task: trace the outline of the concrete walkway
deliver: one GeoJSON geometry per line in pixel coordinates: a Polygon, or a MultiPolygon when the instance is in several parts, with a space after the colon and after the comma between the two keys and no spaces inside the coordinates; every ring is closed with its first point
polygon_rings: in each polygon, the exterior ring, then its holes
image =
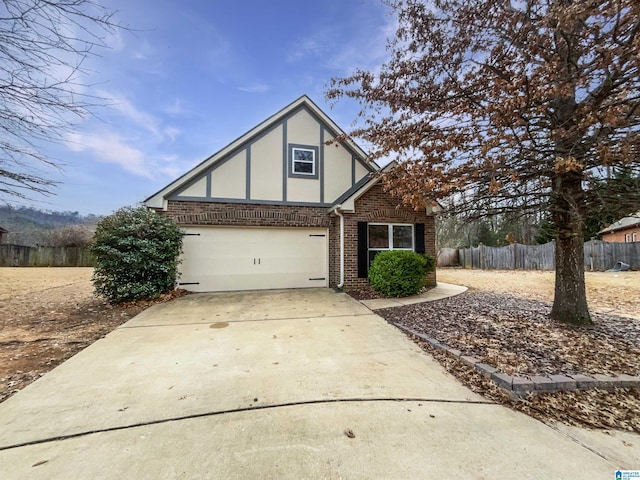
{"type": "Polygon", "coordinates": [[[360,301],[371,310],[375,310],[427,302],[441,299],[461,294],[468,290],[468,287],[439,282],[437,282],[437,286],[421,294],[413,296],[398,298],[385,298],[365,300],[360,301]]]}
{"type": "Polygon", "coordinates": [[[577,440],[579,436],[552,428],[528,417],[489,402],[461,385],[396,329],[349,296],[326,289],[193,295],[152,307],[80,353],[0,405],[0,477],[10,479],[56,479],[293,478],[448,478],[589,479],[612,478],[616,468],[637,468],[620,460],[625,447],[597,450],[597,442],[577,440]]]}

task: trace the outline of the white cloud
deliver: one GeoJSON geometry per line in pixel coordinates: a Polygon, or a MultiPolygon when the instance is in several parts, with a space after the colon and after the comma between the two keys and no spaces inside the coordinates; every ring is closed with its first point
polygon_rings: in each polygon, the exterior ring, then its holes
{"type": "Polygon", "coordinates": [[[177,166],[164,166],[166,167],[161,167],[157,170],[166,177],[169,178],[177,178],[180,174],[185,173],[183,169],[177,166]]]}
{"type": "Polygon", "coordinates": [[[238,86],[238,90],[245,92],[252,93],[262,93],[266,92],[270,90],[270,86],[265,84],[259,83],[254,83],[245,86],[239,87],[238,86]]]}
{"type": "Polygon", "coordinates": [[[109,48],[115,52],[119,52],[123,50],[125,46],[125,42],[122,33],[121,29],[116,28],[106,37],[105,42],[108,48],[109,48]]]}
{"type": "Polygon", "coordinates": [[[175,162],[179,160],[179,156],[175,154],[170,155],[162,156],[161,159],[162,161],[170,163],[171,162],[175,162]]]}
{"type": "Polygon", "coordinates": [[[311,56],[318,56],[322,54],[328,43],[327,39],[331,38],[331,29],[327,29],[323,30],[319,30],[313,33],[308,37],[298,40],[287,56],[285,60],[289,63],[297,62],[311,56]]]}
{"type": "Polygon", "coordinates": [[[69,149],[75,152],[83,152],[88,151],[100,162],[114,164],[135,175],[154,180],[155,178],[149,165],[145,162],[145,158],[143,152],[126,144],[126,141],[118,134],[111,132],[102,132],[84,134],[76,133],[68,135],[66,144],[69,149]]]}
{"type": "Polygon", "coordinates": [[[182,131],[177,128],[169,126],[163,129],[163,131],[164,137],[168,138],[170,143],[172,143],[175,141],[176,137],[182,133],[182,131]]]}
{"type": "Polygon", "coordinates": [[[164,138],[160,128],[161,121],[156,117],[137,108],[127,99],[124,96],[100,90],[99,95],[107,101],[110,107],[129,120],[138,126],[151,133],[159,139],[164,138]]]}
{"type": "Polygon", "coordinates": [[[341,76],[351,74],[356,68],[377,72],[388,55],[386,50],[387,40],[393,37],[398,27],[397,16],[387,7],[382,4],[379,8],[365,9],[359,12],[363,16],[352,18],[351,24],[338,27],[334,25],[324,25],[308,32],[306,36],[297,39],[295,43],[291,45],[286,60],[289,63],[304,61],[314,61],[308,57],[314,58],[325,67],[333,71],[339,71],[341,76]]]}
{"type": "Polygon", "coordinates": [[[345,75],[349,75],[357,68],[363,70],[370,71],[375,73],[379,72],[382,65],[388,58],[387,45],[387,41],[394,37],[399,25],[398,20],[396,15],[387,14],[385,14],[383,23],[376,28],[374,35],[369,32],[364,32],[360,35],[355,35],[346,42],[342,43],[340,48],[334,51],[332,55],[328,57],[327,66],[332,69],[341,71],[345,75]]]}
{"type": "Polygon", "coordinates": [[[133,59],[138,60],[146,60],[155,54],[156,50],[148,41],[143,41],[139,47],[133,51],[131,55],[133,59]]]}
{"type": "Polygon", "coordinates": [[[169,106],[164,108],[164,112],[170,115],[178,116],[183,115],[192,114],[192,112],[184,106],[182,101],[177,97],[174,102],[169,106]]]}

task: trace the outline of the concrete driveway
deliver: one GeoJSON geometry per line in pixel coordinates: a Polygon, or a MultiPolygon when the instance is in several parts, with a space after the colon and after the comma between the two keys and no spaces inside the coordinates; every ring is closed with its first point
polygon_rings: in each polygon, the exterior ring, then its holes
{"type": "Polygon", "coordinates": [[[401,333],[364,306],[345,295],[326,289],[193,295],[150,308],[0,405],[0,477],[10,479],[129,478],[133,479],[214,478],[407,478],[531,478],[614,478],[613,471],[622,467],[571,438],[526,416],[491,403],[462,386],[401,333]]]}

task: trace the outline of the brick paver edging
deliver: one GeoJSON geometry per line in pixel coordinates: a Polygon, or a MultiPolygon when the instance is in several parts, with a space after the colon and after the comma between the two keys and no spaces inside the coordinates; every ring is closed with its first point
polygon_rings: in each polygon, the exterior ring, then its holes
{"type": "Polygon", "coordinates": [[[435,339],[398,324],[392,323],[398,328],[428,343],[435,348],[445,352],[479,371],[482,375],[494,382],[498,386],[511,394],[522,395],[530,393],[575,390],[585,390],[595,388],[602,389],[640,387],[640,377],[623,374],[616,377],[600,374],[596,374],[589,376],[581,374],[569,375],[530,376],[526,377],[513,376],[500,372],[492,366],[481,362],[474,357],[462,355],[461,351],[443,344],[435,339]]]}

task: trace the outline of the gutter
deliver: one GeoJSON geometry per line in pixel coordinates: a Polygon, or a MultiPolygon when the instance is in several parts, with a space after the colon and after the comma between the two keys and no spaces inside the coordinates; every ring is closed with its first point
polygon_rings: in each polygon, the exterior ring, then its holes
{"type": "Polygon", "coordinates": [[[342,208],[342,204],[337,205],[331,209],[331,213],[336,214],[340,219],[340,242],[339,240],[340,248],[340,280],[336,288],[341,289],[344,284],[344,218],[342,212],[339,210],[342,208]]]}

